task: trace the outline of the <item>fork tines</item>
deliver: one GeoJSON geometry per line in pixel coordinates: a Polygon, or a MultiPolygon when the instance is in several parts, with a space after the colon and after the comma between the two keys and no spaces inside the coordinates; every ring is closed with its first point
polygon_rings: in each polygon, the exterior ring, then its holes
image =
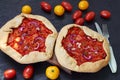
{"type": "Polygon", "coordinates": [[[107,24],[102,24],[103,35],[108,38],[109,38],[109,34],[107,24]]]}

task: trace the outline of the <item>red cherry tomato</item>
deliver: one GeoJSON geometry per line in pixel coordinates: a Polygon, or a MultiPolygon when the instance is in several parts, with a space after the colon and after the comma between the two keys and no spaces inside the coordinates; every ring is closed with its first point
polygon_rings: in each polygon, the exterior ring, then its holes
{"type": "Polygon", "coordinates": [[[73,8],[71,4],[68,2],[64,1],[60,4],[65,8],[65,10],[70,12],[71,10],[72,12],[72,8],[73,8]]]}
{"type": "Polygon", "coordinates": [[[49,12],[53,9],[52,8],[50,4],[44,1],[43,0],[40,4],[41,7],[44,11],[49,12]]]}
{"type": "Polygon", "coordinates": [[[84,24],[84,18],[79,18],[75,20],[75,24],[82,25],[84,24]]]}
{"type": "Polygon", "coordinates": [[[26,79],[30,79],[32,76],[34,72],[34,70],[33,66],[29,65],[27,66],[26,66],[23,72],[23,77],[26,79]]]}
{"type": "Polygon", "coordinates": [[[111,17],[111,12],[107,10],[102,10],[100,13],[101,17],[107,19],[111,17]]]}
{"type": "Polygon", "coordinates": [[[88,22],[92,21],[95,17],[95,12],[91,11],[89,12],[85,15],[85,20],[88,22]]]}
{"type": "Polygon", "coordinates": [[[15,77],[16,75],[16,70],[14,69],[8,69],[4,71],[4,78],[9,79],[11,79],[15,77]]]}
{"type": "Polygon", "coordinates": [[[81,17],[82,15],[82,11],[78,10],[77,10],[73,13],[72,18],[73,20],[77,20],[76,19],[81,17]]]}

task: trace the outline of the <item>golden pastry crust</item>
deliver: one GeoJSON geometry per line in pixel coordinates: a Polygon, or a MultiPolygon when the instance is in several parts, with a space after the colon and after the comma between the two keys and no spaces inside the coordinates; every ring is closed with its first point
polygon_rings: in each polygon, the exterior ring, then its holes
{"type": "Polygon", "coordinates": [[[0,30],[0,49],[5,53],[16,61],[22,64],[36,63],[37,62],[45,61],[51,58],[53,53],[54,44],[57,37],[57,32],[56,30],[49,20],[42,16],[29,14],[25,14],[21,13],[21,14],[17,16],[11,20],[6,23],[0,30]],[[18,52],[8,45],[7,46],[7,42],[9,34],[10,33],[12,32],[12,28],[18,28],[18,26],[23,22],[21,21],[25,18],[30,18],[35,19],[41,21],[42,21],[42,22],[46,27],[52,31],[52,34],[49,34],[46,39],[45,44],[46,48],[46,52],[43,52],[33,51],[28,54],[23,56],[20,54],[18,52]]]}
{"type": "Polygon", "coordinates": [[[73,71],[80,72],[89,72],[91,73],[99,71],[101,68],[105,67],[108,63],[110,58],[109,51],[109,44],[108,42],[103,36],[96,32],[92,30],[85,26],[81,26],[73,24],[69,24],[69,25],[64,26],[59,33],[56,43],[55,49],[55,53],[59,63],[64,67],[69,69],[73,71]],[[105,59],[102,59],[95,62],[86,62],[82,64],[79,66],[77,64],[76,60],[67,54],[67,51],[62,46],[61,42],[63,38],[64,37],[66,36],[69,28],[73,27],[73,26],[81,28],[85,33],[87,35],[93,37],[91,38],[95,38],[100,41],[103,41],[103,47],[107,55],[105,59]]]}

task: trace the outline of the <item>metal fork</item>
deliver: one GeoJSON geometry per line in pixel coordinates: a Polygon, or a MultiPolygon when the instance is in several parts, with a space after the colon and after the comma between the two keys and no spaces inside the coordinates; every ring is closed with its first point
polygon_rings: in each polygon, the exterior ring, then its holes
{"type": "Polygon", "coordinates": [[[107,29],[107,24],[102,24],[102,26],[103,36],[107,38],[108,42],[110,40],[108,40],[110,36],[109,37],[108,27],[107,29]]]}
{"type": "MultiPolygon", "coordinates": [[[[111,69],[112,73],[116,73],[117,69],[117,65],[114,55],[113,50],[111,44],[110,47],[110,58],[109,65],[111,69]]],[[[107,24],[102,24],[102,26],[103,36],[106,37],[110,45],[109,36],[110,38],[107,26],[107,24]]]]}

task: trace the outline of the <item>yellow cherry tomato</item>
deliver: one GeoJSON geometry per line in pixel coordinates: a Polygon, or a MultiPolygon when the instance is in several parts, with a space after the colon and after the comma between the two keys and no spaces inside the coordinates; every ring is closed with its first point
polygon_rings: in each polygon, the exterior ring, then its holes
{"type": "Polygon", "coordinates": [[[79,2],[78,5],[78,6],[80,10],[84,10],[88,9],[89,5],[88,1],[87,0],[83,0],[79,2]]]}
{"type": "Polygon", "coordinates": [[[52,80],[54,80],[58,78],[60,73],[59,68],[56,66],[49,66],[46,70],[46,77],[52,80]]]}
{"type": "Polygon", "coordinates": [[[30,14],[32,12],[32,8],[28,5],[24,5],[22,8],[22,13],[30,14]]]}
{"type": "Polygon", "coordinates": [[[62,16],[64,14],[65,10],[63,7],[64,6],[58,5],[56,5],[54,9],[54,13],[58,16],[62,16]]]}

